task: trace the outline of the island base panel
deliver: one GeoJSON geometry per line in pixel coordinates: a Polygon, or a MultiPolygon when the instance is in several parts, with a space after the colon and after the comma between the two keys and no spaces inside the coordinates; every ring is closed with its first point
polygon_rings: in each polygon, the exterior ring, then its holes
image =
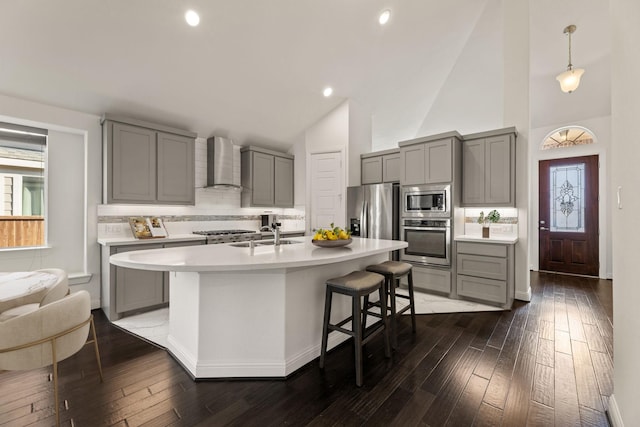
{"type": "MultiPolygon", "coordinates": [[[[195,379],[241,377],[285,377],[319,356],[326,280],[357,270],[363,270],[369,265],[389,260],[388,254],[381,254],[328,265],[286,269],[240,272],[208,273],[170,272],[170,329],[167,348],[195,379]]],[[[333,302],[332,323],[351,315],[350,299],[335,297],[333,302]]],[[[330,334],[329,349],[349,338],[342,334],[330,334]]]]}

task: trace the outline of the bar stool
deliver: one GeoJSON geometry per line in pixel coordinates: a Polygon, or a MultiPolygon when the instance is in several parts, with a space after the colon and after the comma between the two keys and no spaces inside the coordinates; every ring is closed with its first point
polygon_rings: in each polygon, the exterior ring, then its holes
{"type": "MultiPolygon", "coordinates": [[[[393,261],[387,261],[382,263],[368,266],[365,270],[381,274],[385,277],[385,291],[390,297],[390,304],[387,306],[391,313],[390,319],[392,336],[392,347],[397,349],[397,317],[406,311],[411,310],[412,331],[416,333],[415,307],[413,281],[412,274],[412,265],[408,263],[393,261]],[[396,294],[395,289],[399,284],[399,280],[408,275],[408,288],[409,296],[396,294]],[[396,308],[396,298],[401,298],[409,300],[409,304],[398,311],[396,308]]],[[[366,315],[369,307],[365,307],[365,313],[363,321],[363,327],[366,327],[366,315]]],[[[379,305],[375,302],[368,305],[372,306],[379,305]]]]}
{"type": "Polygon", "coordinates": [[[375,273],[362,271],[355,271],[343,276],[330,279],[326,281],[326,292],[321,353],[319,363],[320,369],[324,367],[328,337],[329,331],[338,331],[354,337],[355,351],[356,385],[362,387],[362,347],[381,331],[384,335],[385,345],[385,355],[388,359],[391,355],[384,291],[384,276],[375,273]],[[370,294],[378,290],[380,300],[383,301],[382,322],[373,326],[368,332],[362,327],[362,318],[363,308],[369,306],[368,299],[370,294]],[[343,294],[352,297],[352,315],[336,324],[330,324],[330,319],[333,293],[343,294]],[[350,321],[352,322],[352,331],[341,327],[350,321]],[[360,297],[364,297],[364,304],[361,305],[360,297]]]}

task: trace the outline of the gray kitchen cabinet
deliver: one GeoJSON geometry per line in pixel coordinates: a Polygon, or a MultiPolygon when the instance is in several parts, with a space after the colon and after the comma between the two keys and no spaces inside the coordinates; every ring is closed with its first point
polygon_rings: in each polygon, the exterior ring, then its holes
{"type": "Polygon", "coordinates": [[[417,265],[413,265],[413,282],[415,288],[444,294],[448,296],[451,292],[451,273],[449,269],[445,269],[431,268],[417,265]]]}
{"type": "Polygon", "coordinates": [[[400,157],[400,150],[394,149],[360,155],[361,157],[361,184],[374,184],[400,181],[400,170],[401,166],[400,157]]]}
{"type": "Polygon", "coordinates": [[[399,149],[396,153],[392,154],[382,155],[382,165],[383,177],[382,181],[385,183],[390,182],[400,182],[401,165],[400,154],[399,149]]]}
{"type": "Polygon", "coordinates": [[[463,179],[462,192],[462,206],[478,206],[515,207],[515,128],[508,128],[500,130],[465,136],[462,152],[462,175],[463,179]]]}
{"type": "Polygon", "coordinates": [[[451,132],[430,137],[416,139],[399,143],[400,147],[400,168],[401,172],[400,181],[401,185],[414,185],[444,183],[452,183],[457,168],[458,146],[461,138],[457,132],[451,132]]]}
{"type": "Polygon", "coordinates": [[[133,203],[194,205],[195,201],[195,138],[196,134],[164,126],[136,120],[105,115],[102,120],[103,130],[103,169],[104,189],[103,198],[105,203],[133,203]]]}
{"type": "Polygon", "coordinates": [[[282,207],[293,207],[294,203],[294,166],[293,159],[278,156],[274,156],[274,205],[282,207]]]}
{"type": "Polygon", "coordinates": [[[154,240],[132,245],[122,245],[102,246],[101,251],[102,279],[101,300],[101,307],[108,318],[113,321],[118,319],[128,312],[135,311],[140,311],[164,305],[169,301],[169,273],[149,271],[119,267],[109,263],[109,257],[114,254],[138,250],[155,249],[173,247],[199,245],[205,244],[205,240],[166,242],[159,242],[160,239],[154,240]]]}
{"type": "Polygon", "coordinates": [[[157,134],[157,201],[160,203],[174,203],[195,204],[195,142],[193,138],[186,137],[178,135],[159,132],[157,134]]]}
{"type": "Polygon", "coordinates": [[[373,184],[382,183],[383,177],[383,161],[382,156],[374,156],[376,157],[361,158],[361,184],[373,184]]]}
{"type": "Polygon", "coordinates": [[[243,189],[241,199],[242,207],[293,207],[294,200],[294,173],[293,156],[287,154],[250,146],[241,149],[241,180],[243,189]]]}
{"type": "MultiPolygon", "coordinates": [[[[164,303],[164,272],[157,272],[126,268],[114,266],[115,274],[115,283],[116,311],[120,313],[158,305],[164,303]]],[[[162,248],[162,244],[149,244],[145,245],[134,245],[117,247],[113,248],[112,253],[120,253],[138,250],[153,249],[162,248]]]]}
{"type": "Polygon", "coordinates": [[[504,308],[510,308],[513,300],[515,282],[514,259],[514,244],[463,242],[458,242],[456,246],[456,261],[457,267],[456,290],[458,296],[465,297],[502,306],[504,308]]]}

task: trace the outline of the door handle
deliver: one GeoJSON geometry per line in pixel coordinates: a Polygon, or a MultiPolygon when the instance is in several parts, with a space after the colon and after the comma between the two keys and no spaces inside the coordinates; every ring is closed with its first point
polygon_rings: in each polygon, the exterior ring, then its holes
{"type": "Polygon", "coordinates": [[[542,231],[549,231],[550,229],[546,227],[540,227],[539,229],[542,231]]]}

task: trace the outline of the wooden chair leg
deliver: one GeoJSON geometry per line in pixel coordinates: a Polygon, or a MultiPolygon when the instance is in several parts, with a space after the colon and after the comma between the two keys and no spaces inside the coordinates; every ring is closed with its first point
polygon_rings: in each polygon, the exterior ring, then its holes
{"type": "Polygon", "coordinates": [[[395,284],[393,281],[392,276],[387,276],[385,279],[387,286],[389,290],[390,300],[390,314],[391,332],[392,348],[395,349],[397,348],[397,335],[396,312],[396,303],[395,284]]]}
{"type": "Polygon", "coordinates": [[[363,373],[362,340],[362,334],[361,317],[359,314],[361,311],[360,296],[355,295],[352,297],[353,305],[352,326],[352,330],[354,334],[355,353],[356,383],[358,387],[362,387],[363,377],[362,371],[363,373]]]}
{"type": "Polygon", "coordinates": [[[408,284],[409,296],[411,317],[412,323],[412,329],[413,333],[416,333],[416,318],[415,309],[414,290],[413,283],[412,270],[410,270],[408,274],[408,284]]]}
{"type": "Polygon", "coordinates": [[[379,290],[379,294],[381,303],[381,315],[382,319],[381,320],[383,324],[384,329],[383,333],[384,335],[385,349],[385,354],[386,358],[390,358],[391,356],[390,340],[389,333],[389,323],[387,314],[387,310],[385,302],[386,298],[385,299],[386,291],[382,286],[379,290]]]}

